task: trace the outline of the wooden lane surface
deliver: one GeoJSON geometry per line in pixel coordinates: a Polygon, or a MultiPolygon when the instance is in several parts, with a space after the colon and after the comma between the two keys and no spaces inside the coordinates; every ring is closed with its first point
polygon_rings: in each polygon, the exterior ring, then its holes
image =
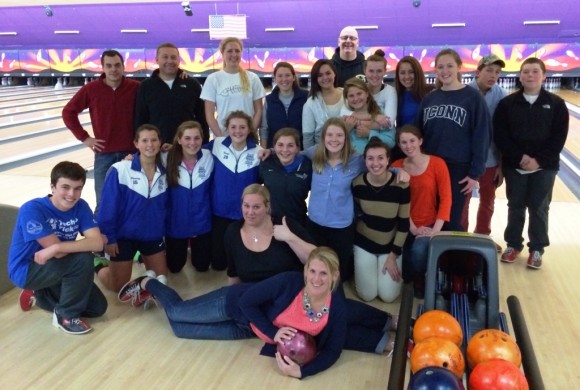
{"type": "MultiPolygon", "coordinates": [[[[31,134],[42,133],[48,129],[63,128],[64,131],[70,132],[64,125],[62,118],[53,119],[39,122],[28,123],[17,125],[2,129],[0,129],[0,142],[11,138],[24,136],[31,134]]],[[[87,130],[91,128],[90,123],[90,118],[88,112],[84,112],[79,115],[80,124],[86,123],[83,127],[87,130]]]]}
{"type": "Polygon", "coordinates": [[[570,125],[567,139],[565,144],[565,148],[575,156],[580,161],[580,120],[573,116],[570,116],[570,125]]]}
{"type": "Polygon", "coordinates": [[[62,110],[62,109],[70,99],[67,98],[63,99],[49,101],[45,101],[34,103],[29,103],[9,108],[0,109],[0,118],[8,116],[12,114],[22,114],[41,110],[58,109],[62,110]]]}
{"type": "Polygon", "coordinates": [[[73,94],[69,95],[64,95],[56,97],[42,98],[31,98],[19,101],[10,102],[2,104],[0,104],[0,108],[1,110],[28,106],[33,105],[40,103],[44,103],[48,102],[59,101],[63,102],[63,106],[65,104],[72,98],[73,94]]]}
{"type": "Polygon", "coordinates": [[[20,103],[25,102],[31,99],[49,97],[66,97],[70,98],[76,93],[68,89],[66,92],[58,91],[49,91],[44,93],[32,94],[21,95],[19,96],[7,95],[0,97],[0,104],[4,107],[9,106],[20,103]]]}
{"type": "Polygon", "coordinates": [[[38,91],[35,87],[29,87],[30,89],[23,91],[15,92],[11,92],[7,91],[3,92],[0,89],[0,102],[3,102],[13,100],[25,99],[38,96],[68,95],[73,94],[80,89],[75,87],[63,89],[58,89],[50,88],[38,91]]]}
{"type": "MultiPolygon", "coordinates": [[[[94,153],[88,148],[83,146],[73,151],[69,151],[52,155],[39,161],[34,162],[1,172],[7,177],[14,176],[20,176],[24,177],[37,176],[49,178],[51,170],[58,162],[65,161],[71,161],[76,162],[84,168],[88,170],[92,169],[94,165],[94,153]]],[[[91,185],[87,191],[92,191],[92,183],[91,185]]]]}
{"type": "Polygon", "coordinates": [[[42,111],[30,112],[18,114],[11,115],[3,117],[0,123],[0,130],[20,125],[27,124],[31,122],[36,122],[49,120],[56,119],[62,119],[62,108],[54,108],[42,111]]]}
{"type": "Polygon", "coordinates": [[[80,143],[67,128],[64,130],[51,133],[38,135],[31,139],[25,139],[12,142],[8,142],[0,145],[0,162],[28,155],[33,156],[40,154],[47,150],[57,150],[64,147],[75,145],[80,143]]]}
{"type": "Polygon", "coordinates": [[[28,91],[32,89],[39,90],[37,91],[42,91],[52,89],[54,89],[54,87],[48,86],[37,86],[19,85],[17,86],[1,86],[0,89],[0,95],[4,94],[13,93],[19,93],[28,91]]]}
{"type": "Polygon", "coordinates": [[[580,92],[579,92],[572,90],[564,89],[562,89],[556,93],[558,95],[567,101],[575,105],[580,107],[580,92]]]}

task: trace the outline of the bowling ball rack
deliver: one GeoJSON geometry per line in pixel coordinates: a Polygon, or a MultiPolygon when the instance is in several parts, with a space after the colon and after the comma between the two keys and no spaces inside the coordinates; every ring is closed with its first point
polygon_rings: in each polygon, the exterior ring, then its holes
{"type": "MultiPolygon", "coordinates": [[[[461,325],[464,336],[462,348],[464,355],[467,344],[471,336],[481,329],[494,328],[509,333],[507,318],[504,313],[499,312],[499,296],[497,254],[495,244],[489,236],[460,232],[442,232],[433,236],[430,241],[425,287],[424,303],[417,306],[417,317],[425,311],[437,309],[449,312],[458,320],[461,325]]],[[[415,321],[412,317],[414,292],[412,284],[405,284],[403,288],[399,318],[399,324],[396,335],[387,390],[403,390],[406,376],[410,372],[407,365],[408,344],[412,334],[412,326],[415,321]]],[[[541,390],[545,389],[519,300],[516,296],[509,296],[507,302],[515,338],[522,354],[522,367],[531,390],[541,390]]],[[[467,380],[470,370],[466,370],[467,380]]]]}

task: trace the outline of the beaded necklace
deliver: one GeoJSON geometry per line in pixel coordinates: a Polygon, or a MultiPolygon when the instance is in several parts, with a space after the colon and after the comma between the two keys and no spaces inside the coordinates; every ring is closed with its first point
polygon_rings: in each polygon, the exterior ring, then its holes
{"type": "Polygon", "coordinates": [[[320,312],[317,312],[313,309],[310,298],[304,289],[303,296],[303,308],[307,317],[308,317],[310,322],[318,322],[323,316],[329,312],[329,309],[325,304],[322,308],[320,312]]]}

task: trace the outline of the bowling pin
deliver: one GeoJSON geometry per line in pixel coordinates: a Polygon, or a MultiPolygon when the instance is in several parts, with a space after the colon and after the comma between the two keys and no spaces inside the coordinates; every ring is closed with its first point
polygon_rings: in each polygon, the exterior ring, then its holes
{"type": "Polygon", "coordinates": [[[477,60],[480,56],[480,45],[477,45],[472,52],[471,56],[473,61],[477,60]]]}
{"type": "Polygon", "coordinates": [[[569,57],[574,58],[577,62],[579,59],[572,50],[567,50],[566,53],[569,57]]]}
{"type": "Polygon", "coordinates": [[[59,90],[63,89],[63,85],[62,78],[58,78],[56,83],[54,87],[55,90],[59,90]]]}

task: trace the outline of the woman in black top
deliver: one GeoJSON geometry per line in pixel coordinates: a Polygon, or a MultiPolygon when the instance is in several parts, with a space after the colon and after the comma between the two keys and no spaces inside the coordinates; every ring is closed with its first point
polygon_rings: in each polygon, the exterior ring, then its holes
{"type": "Polygon", "coordinates": [[[288,217],[272,218],[270,212],[270,195],[268,189],[258,184],[252,184],[245,188],[242,197],[242,208],[243,220],[234,222],[228,227],[224,240],[228,268],[227,273],[230,285],[241,282],[255,282],[285,271],[301,271],[308,256],[315,247],[314,242],[304,228],[298,223],[288,217]]]}

